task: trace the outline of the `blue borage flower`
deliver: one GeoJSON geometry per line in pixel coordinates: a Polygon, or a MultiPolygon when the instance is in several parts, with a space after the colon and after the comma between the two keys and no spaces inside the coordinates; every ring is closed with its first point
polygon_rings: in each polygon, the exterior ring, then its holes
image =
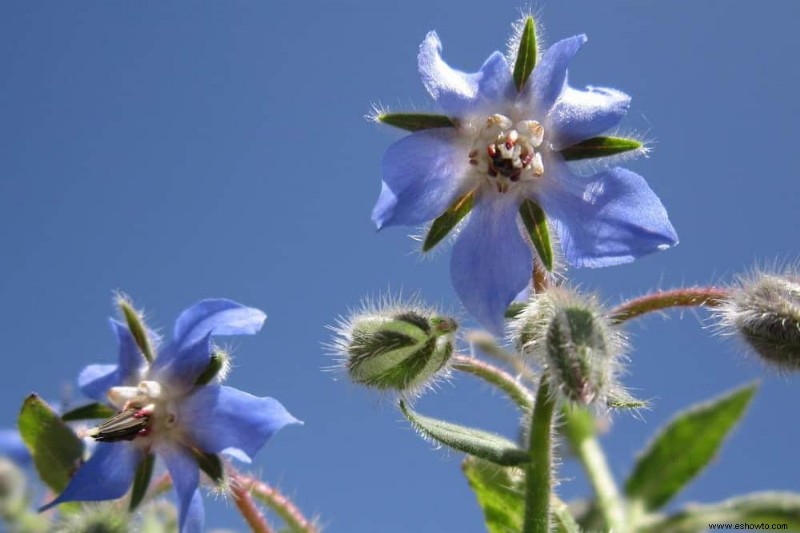
{"type": "Polygon", "coordinates": [[[88,396],[99,401],[109,401],[127,417],[131,425],[123,434],[113,435],[95,431],[93,435],[99,442],[93,455],[75,474],[62,494],[41,509],[46,509],[64,502],[109,500],[122,497],[131,487],[137,467],[147,454],[152,452],[162,459],[172,478],[180,509],[180,527],[182,532],[199,532],[203,530],[204,514],[199,489],[200,472],[194,453],[225,453],[247,462],[274,433],[286,425],[299,422],[275,399],[256,397],[234,388],[220,385],[216,378],[206,384],[197,384],[198,379],[209,366],[214,348],[211,336],[253,334],[259,331],[266,317],[262,311],[224,299],[204,300],[182,312],[176,321],[172,341],[162,346],[154,335],[150,335],[158,355],[149,365],[128,327],[112,318],[111,325],[119,341],[119,365],[90,365],[79,376],[80,389],[88,396]]]}
{"type": "Polygon", "coordinates": [[[466,73],[453,69],[441,58],[441,42],[435,32],[429,33],[420,46],[417,66],[426,89],[454,125],[413,132],[389,147],[382,161],[383,184],[372,218],[378,228],[394,225],[415,225],[437,218],[459,199],[472,192],[474,206],[455,243],[451,260],[451,276],[455,289],[468,312],[496,333],[502,332],[504,310],[530,280],[533,257],[531,243],[523,230],[518,212],[523,201],[530,200],[542,207],[556,230],[565,260],[577,267],[603,267],[628,262],[643,255],[675,245],[678,238],[659,199],[640,175],[617,166],[588,177],[575,174],[559,151],[614,128],[628,111],[630,97],[614,89],[590,87],[581,91],[567,84],[567,65],[587,39],[584,34],[559,41],[544,52],[521,90],[516,89],[510,64],[499,51],[492,54],[477,73],[466,73]]]}

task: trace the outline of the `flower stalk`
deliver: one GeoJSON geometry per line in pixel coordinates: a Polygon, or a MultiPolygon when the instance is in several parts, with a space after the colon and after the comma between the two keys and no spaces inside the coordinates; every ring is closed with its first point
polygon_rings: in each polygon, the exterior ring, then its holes
{"type": "Polygon", "coordinates": [[[609,313],[611,321],[618,324],[651,312],[659,311],[674,307],[692,307],[696,306],[717,307],[728,297],[728,291],[715,287],[701,288],[687,288],[665,291],[661,291],[630,300],[618,306],[609,313]]]}
{"type": "Polygon", "coordinates": [[[231,491],[236,506],[251,529],[255,533],[273,533],[273,529],[271,528],[264,515],[258,508],[251,493],[248,484],[242,482],[241,478],[233,477],[231,485],[231,491]]]}
{"type": "Polygon", "coordinates": [[[517,380],[505,371],[490,364],[473,357],[457,355],[451,358],[451,367],[456,370],[472,375],[481,379],[505,393],[513,402],[523,410],[527,411],[531,409],[533,405],[533,398],[529,391],[517,380]]]}
{"type": "Polygon", "coordinates": [[[298,533],[320,533],[320,530],[314,522],[306,518],[303,514],[291,500],[275,488],[255,478],[239,474],[235,474],[235,478],[237,483],[246,488],[250,494],[272,509],[286,524],[291,531],[298,533]]]}
{"type": "Polygon", "coordinates": [[[522,533],[550,533],[550,503],[552,479],[551,473],[552,467],[552,425],[554,416],[555,404],[547,379],[543,377],[540,382],[532,412],[528,451],[530,459],[526,471],[525,513],[522,533]]]}

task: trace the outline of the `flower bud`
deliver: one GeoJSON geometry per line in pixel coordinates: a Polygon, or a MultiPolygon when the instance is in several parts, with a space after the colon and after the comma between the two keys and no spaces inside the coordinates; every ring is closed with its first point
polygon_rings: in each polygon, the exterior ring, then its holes
{"type": "Polygon", "coordinates": [[[125,533],[131,530],[129,520],[129,514],[121,513],[117,507],[109,503],[90,503],[83,506],[80,513],[65,516],[57,530],[62,533],[125,533]]]}
{"type": "Polygon", "coordinates": [[[556,288],[536,296],[511,324],[512,334],[520,353],[534,359],[541,367],[548,379],[551,389],[558,392],[563,399],[578,404],[603,406],[608,405],[610,395],[621,389],[617,384],[617,377],[623,344],[622,336],[608,320],[605,313],[594,300],[564,289],[556,288]]]}
{"type": "Polygon", "coordinates": [[[784,275],[757,274],[749,279],[741,279],[738,287],[731,290],[729,298],[721,304],[717,312],[721,328],[725,331],[738,333],[746,342],[766,363],[771,364],[782,370],[800,370],[800,276],[788,270],[784,275]]]}
{"type": "Polygon", "coordinates": [[[352,381],[366,386],[384,390],[391,389],[412,393],[421,389],[443,370],[452,354],[454,335],[457,325],[454,319],[438,315],[434,311],[413,306],[392,306],[382,309],[370,309],[341,321],[334,329],[337,335],[330,347],[335,355],[341,358],[342,367],[346,370],[352,381]]]}

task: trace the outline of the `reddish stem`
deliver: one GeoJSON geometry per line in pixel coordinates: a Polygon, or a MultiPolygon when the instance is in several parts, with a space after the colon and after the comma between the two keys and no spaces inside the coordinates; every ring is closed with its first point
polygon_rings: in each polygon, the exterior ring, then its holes
{"type": "Polygon", "coordinates": [[[276,489],[259,480],[252,477],[236,474],[237,481],[248,488],[248,493],[253,495],[267,505],[274,511],[290,526],[293,531],[299,531],[305,533],[319,533],[319,529],[316,524],[308,520],[294,504],[294,503],[276,489]]]}
{"type": "Polygon", "coordinates": [[[236,505],[243,517],[254,533],[273,533],[272,529],[268,523],[265,516],[260,510],[253,499],[251,492],[253,480],[233,473],[231,476],[231,491],[236,505]]]}
{"type": "Polygon", "coordinates": [[[697,306],[716,307],[728,297],[728,290],[713,287],[705,288],[694,287],[664,291],[660,291],[627,301],[609,312],[609,318],[616,323],[621,323],[653,311],[658,311],[673,307],[690,307],[697,306]]]}

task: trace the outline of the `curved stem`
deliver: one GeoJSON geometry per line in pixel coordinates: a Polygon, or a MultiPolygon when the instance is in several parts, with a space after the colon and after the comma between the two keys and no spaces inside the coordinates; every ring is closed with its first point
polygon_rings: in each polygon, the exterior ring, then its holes
{"type": "Polygon", "coordinates": [[[533,399],[531,393],[512,376],[503,370],[476,358],[466,356],[456,355],[451,358],[451,364],[452,368],[479,378],[502,391],[523,410],[527,411],[531,409],[533,405],[533,399]]]}
{"type": "Polygon", "coordinates": [[[532,412],[528,452],[530,458],[526,471],[525,516],[522,533],[550,533],[550,507],[552,456],[552,425],[555,406],[554,400],[551,396],[546,379],[543,377],[540,382],[532,412]]]}
{"type": "Polygon", "coordinates": [[[711,287],[707,288],[689,288],[661,291],[630,300],[610,311],[609,316],[614,323],[621,323],[653,311],[658,311],[673,307],[684,307],[699,306],[716,307],[728,297],[728,290],[711,287]]]}
{"type": "Polygon", "coordinates": [[[272,509],[279,516],[284,520],[291,531],[299,533],[319,533],[319,529],[316,524],[306,518],[298,508],[285,496],[276,489],[259,480],[252,477],[241,475],[237,475],[238,480],[249,489],[250,493],[272,509]]]}
{"type": "Polygon", "coordinates": [[[234,501],[241,514],[254,533],[271,533],[273,532],[264,515],[258,508],[253,499],[250,485],[247,479],[232,473],[230,486],[234,501]]]}

